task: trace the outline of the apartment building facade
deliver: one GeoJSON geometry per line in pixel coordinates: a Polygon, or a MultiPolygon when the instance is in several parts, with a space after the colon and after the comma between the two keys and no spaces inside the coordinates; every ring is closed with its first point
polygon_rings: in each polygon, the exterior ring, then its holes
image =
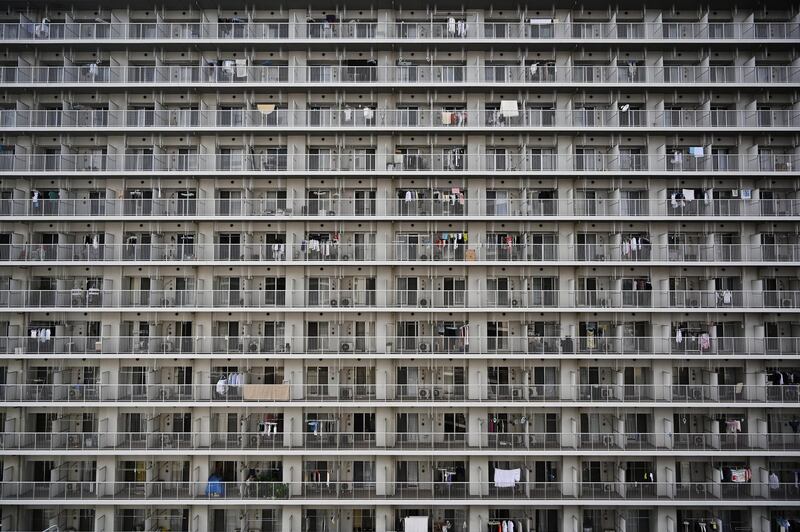
{"type": "Polygon", "coordinates": [[[83,6],[32,2],[0,13],[0,427],[0,531],[321,532],[785,532],[800,524],[800,176],[800,55],[800,11],[797,5],[739,6],[577,4],[456,6],[427,4],[208,5],[204,2],[83,6]]]}

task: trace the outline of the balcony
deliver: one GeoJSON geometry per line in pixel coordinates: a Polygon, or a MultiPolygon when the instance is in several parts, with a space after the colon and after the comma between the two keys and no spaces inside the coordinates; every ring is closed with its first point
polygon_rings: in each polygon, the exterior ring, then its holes
{"type": "Polygon", "coordinates": [[[480,216],[502,218],[524,215],[542,217],[570,217],[582,219],[590,214],[594,217],[664,219],[672,217],[687,218],[787,218],[800,216],[800,198],[753,199],[747,200],[714,198],[707,204],[703,200],[673,204],[670,199],[525,199],[513,198],[475,202],[466,197],[464,203],[444,202],[440,199],[420,198],[408,201],[394,197],[364,199],[356,197],[321,200],[271,198],[266,191],[243,191],[240,199],[204,198],[182,199],[157,198],[147,199],[121,198],[107,198],[97,199],[60,197],[56,199],[41,198],[35,203],[27,197],[0,198],[0,217],[63,218],[114,218],[128,216],[158,219],[171,217],[198,218],[212,217],[238,219],[271,217],[304,219],[335,215],[355,218],[380,216],[399,217],[473,217],[480,216]]]}
{"type": "Polygon", "coordinates": [[[196,153],[122,154],[89,153],[83,154],[0,154],[0,173],[29,173],[45,175],[83,173],[129,174],[157,172],[195,174],[199,173],[220,174],[264,173],[315,174],[344,173],[363,174],[377,172],[388,175],[449,172],[458,173],[480,173],[487,172],[513,175],[577,173],[593,174],[613,172],[637,174],[681,173],[692,174],[788,173],[800,170],[800,157],[792,154],[708,155],[698,157],[672,154],[617,154],[601,153],[562,155],[553,153],[522,153],[517,149],[505,149],[486,154],[469,154],[449,148],[388,154],[362,153],[311,153],[298,157],[288,157],[285,151],[272,153],[234,153],[200,154],[196,153]]]}
{"type": "Polygon", "coordinates": [[[400,20],[388,22],[362,21],[305,22],[273,21],[209,22],[102,22],[38,23],[30,22],[0,24],[0,40],[28,42],[54,42],[87,41],[99,43],[133,41],[240,41],[244,42],[285,41],[312,42],[373,40],[430,41],[563,41],[579,43],[585,41],[719,41],[738,40],[777,41],[800,39],[800,26],[795,22],[644,22],[640,21],[566,22],[548,18],[477,23],[473,20],[467,20],[466,30],[460,33],[452,29],[446,20],[400,20]]]}
{"type": "Polygon", "coordinates": [[[256,432],[193,433],[187,432],[64,432],[52,433],[30,432],[8,432],[0,434],[0,451],[23,454],[27,451],[96,452],[100,450],[118,451],[207,450],[230,450],[272,452],[279,454],[289,449],[324,450],[374,450],[395,451],[399,454],[409,450],[494,450],[526,452],[530,450],[566,451],[579,449],[589,452],[623,452],[627,450],[658,450],[665,454],[701,452],[714,453],[800,450],[800,436],[794,433],[745,434],[691,433],[666,434],[660,433],[581,433],[573,436],[554,433],[510,432],[506,433],[474,433],[469,439],[465,433],[400,432],[396,433],[335,432],[305,433],[277,432],[272,433],[256,432]]]}
{"type": "Polygon", "coordinates": [[[452,130],[457,129],[525,129],[582,130],[588,128],[599,130],[636,129],[791,129],[800,127],[800,112],[789,110],[754,111],[682,110],[638,110],[620,111],[612,109],[587,111],[567,110],[521,109],[518,117],[501,119],[498,110],[486,110],[473,113],[463,112],[460,120],[446,120],[443,114],[453,114],[449,111],[423,108],[403,109],[374,109],[367,115],[357,108],[306,109],[290,110],[275,108],[268,112],[255,109],[207,110],[174,109],[152,110],[0,110],[0,128],[10,130],[78,131],[87,128],[113,131],[127,129],[146,131],[176,130],[181,131],[205,128],[212,130],[337,129],[415,130],[420,129],[452,130]]]}
{"type": "Polygon", "coordinates": [[[38,309],[63,309],[70,310],[131,308],[146,309],[191,309],[196,310],[221,308],[264,309],[272,308],[293,309],[318,308],[345,310],[369,308],[388,309],[586,309],[715,309],[719,310],[800,309],[800,291],[788,290],[773,291],[671,290],[587,290],[579,291],[557,290],[442,290],[438,289],[398,290],[369,290],[335,289],[278,291],[270,290],[132,290],[71,288],[60,290],[0,290],[0,308],[27,310],[38,309]]]}
{"type": "Polygon", "coordinates": [[[664,499],[679,501],[710,501],[718,504],[742,501],[798,501],[800,497],[791,483],[780,484],[778,489],[770,489],[768,484],[754,482],[739,484],[711,482],[655,483],[613,481],[605,482],[518,482],[514,487],[498,488],[491,483],[481,482],[368,482],[346,481],[314,482],[225,482],[219,481],[197,482],[155,481],[141,482],[56,482],[7,481],[3,483],[1,499],[14,501],[103,500],[127,501],[132,500],[160,501],[221,499],[246,501],[273,500],[277,504],[285,504],[286,499],[325,499],[347,501],[403,499],[408,500],[550,500],[561,501],[590,500],[621,501],[628,500],[643,501],[651,504],[662,503],[664,499]]]}
{"type": "Polygon", "coordinates": [[[0,154],[0,173],[40,173],[44,175],[95,172],[114,174],[165,172],[176,173],[293,173],[297,174],[343,172],[359,174],[377,171],[393,175],[398,173],[487,172],[515,175],[530,173],[554,174],[575,172],[588,174],[614,172],[629,173],[747,173],[751,172],[782,173],[792,172],[799,168],[797,156],[789,154],[719,155],[694,156],[642,154],[580,154],[568,155],[524,153],[508,150],[486,154],[469,154],[442,147],[437,150],[387,154],[362,153],[344,153],[306,154],[300,157],[289,157],[284,153],[152,154],[0,154]]]}
{"type": "Polygon", "coordinates": [[[240,68],[214,65],[105,66],[93,63],[80,66],[0,66],[0,83],[12,86],[124,86],[128,85],[183,86],[218,84],[236,86],[307,86],[324,85],[343,86],[376,85],[443,86],[499,85],[532,86],[584,85],[589,86],[649,85],[670,86],[714,86],[730,84],[756,86],[760,84],[788,85],[800,82],[800,67],[787,65],[733,66],[707,66],[693,65],[647,66],[588,65],[576,66],[544,64],[535,66],[521,64],[492,66],[487,68],[458,65],[436,65],[431,63],[391,66],[386,65],[364,66],[324,65],[293,66],[281,65],[248,65],[240,68]]]}
{"type": "Polygon", "coordinates": [[[99,403],[125,404],[129,403],[170,404],[174,403],[245,404],[297,402],[343,404],[369,404],[375,402],[396,402],[404,404],[495,403],[535,404],[540,403],[634,404],[641,403],[674,404],[716,404],[731,403],[747,405],[800,403],[800,392],[793,386],[753,385],[692,385],[594,384],[561,385],[555,384],[503,385],[510,392],[501,396],[496,395],[499,385],[474,384],[434,385],[420,383],[416,384],[357,385],[341,384],[288,384],[268,385],[256,384],[228,385],[221,388],[217,385],[119,384],[100,385],[62,384],[6,384],[4,400],[9,403],[46,403],[80,405],[99,403]]]}
{"type": "Polygon", "coordinates": [[[401,242],[385,244],[334,242],[317,248],[302,242],[298,244],[281,244],[277,250],[270,244],[173,244],[36,244],[0,244],[0,262],[17,263],[107,263],[123,262],[138,263],[196,263],[213,262],[250,263],[352,263],[368,262],[389,263],[393,262],[436,263],[604,263],[643,264],[656,263],[720,264],[757,263],[774,264],[800,262],[800,244],[741,245],[737,244],[652,244],[632,252],[617,244],[472,244],[455,247],[436,244],[412,244],[401,242]]]}
{"type": "Polygon", "coordinates": [[[207,336],[189,337],[160,336],[140,337],[123,336],[106,338],[78,336],[55,336],[48,339],[9,336],[0,338],[0,352],[9,355],[88,355],[92,356],[123,355],[144,356],[149,355],[174,356],[178,355],[215,354],[230,356],[297,355],[307,352],[311,355],[408,355],[419,353],[448,356],[455,355],[482,355],[489,354],[553,356],[566,355],[595,356],[678,356],[687,357],[724,356],[731,357],[770,356],[797,357],[800,352],[800,339],[793,337],[721,337],[709,338],[708,347],[701,347],[698,342],[687,341],[677,344],[674,338],[652,337],[583,337],[573,338],[537,336],[533,337],[473,337],[467,346],[459,337],[407,337],[403,336],[375,337],[336,336],[326,337],[211,337],[207,336]]]}

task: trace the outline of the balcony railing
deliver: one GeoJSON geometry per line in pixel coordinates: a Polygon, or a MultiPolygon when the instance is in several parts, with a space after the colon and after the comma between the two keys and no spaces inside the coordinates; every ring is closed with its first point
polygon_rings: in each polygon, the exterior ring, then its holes
{"type": "Polygon", "coordinates": [[[457,112],[424,108],[404,109],[370,109],[366,114],[360,107],[333,109],[302,109],[298,110],[272,109],[268,112],[248,109],[210,110],[169,109],[157,110],[134,109],[106,110],[0,110],[0,129],[30,129],[65,130],[92,128],[113,130],[127,128],[147,130],[210,128],[215,130],[300,128],[305,129],[406,129],[431,128],[444,130],[482,128],[599,129],[661,128],[666,129],[703,128],[744,128],[772,129],[800,127],[800,111],[790,110],[608,110],[575,110],[521,109],[517,117],[504,117],[498,110],[462,111],[457,112]]]}
{"type": "Polygon", "coordinates": [[[461,41],[484,40],[504,41],[511,40],[551,41],[562,40],[581,42],[588,40],[712,41],[733,40],[783,41],[800,39],[800,26],[795,22],[569,22],[545,18],[526,19],[479,23],[469,19],[461,32],[446,20],[401,20],[385,22],[365,21],[305,21],[177,22],[97,22],[43,23],[33,22],[5,23],[0,26],[0,40],[29,42],[92,41],[98,42],[139,40],[155,42],[162,41],[276,41],[295,40],[302,41],[371,40],[378,39],[410,41],[428,41],[451,40],[461,41]]]}
{"type": "Polygon", "coordinates": [[[669,199],[632,199],[623,197],[602,199],[524,199],[510,198],[501,200],[464,198],[464,202],[429,198],[407,200],[394,197],[360,199],[354,197],[354,192],[340,192],[340,196],[352,196],[347,198],[311,199],[280,199],[273,197],[260,197],[260,191],[242,191],[242,199],[202,198],[140,198],[39,198],[35,203],[30,197],[0,198],[0,217],[80,217],[85,218],[144,217],[153,218],[182,217],[187,218],[220,217],[224,218],[267,217],[308,218],[337,216],[358,217],[390,216],[395,217],[465,217],[482,216],[499,218],[525,216],[550,217],[620,217],[624,218],[671,217],[692,218],[775,217],[779,218],[800,216],[800,198],[758,199],[732,199],[712,198],[708,201],[673,202],[669,199]]]}
{"type": "Polygon", "coordinates": [[[673,263],[790,263],[800,261],[800,244],[651,244],[633,250],[617,244],[464,244],[459,246],[434,244],[411,244],[403,242],[368,244],[338,242],[316,247],[302,242],[298,244],[279,244],[277,248],[270,244],[67,244],[0,244],[0,262],[21,263],[104,263],[119,262],[142,263],[199,263],[203,262],[304,263],[394,262],[437,263],[504,263],[508,262],[525,263],[673,263]]]}
{"type": "Polygon", "coordinates": [[[33,309],[86,309],[139,308],[152,309],[285,308],[335,308],[341,310],[350,308],[473,309],[523,309],[540,308],[563,309],[603,308],[616,309],[718,309],[722,310],[781,309],[800,309],[800,291],[786,290],[735,291],[725,290],[588,290],[580,291],[558,290],[447,290],[435,289],[393,290],[329,289],[280,291],[239,289],[229,290],[129,290],[72,288],[57,290],[0,290],[0,308],[33,309]]]}
{"type": "Polygon", "coordinates": [[[247,86],[345,85],[399,84],[411,86],[466,86],[478,84],[519,85],[525,86],[574,84],[606,86],[637,84],[644,85],[682,86],[693,85],[712,86],[726,84],[756,85],[760,84],[787,85],[800,82],[800,66],[782,65],[726,66],[678,65],[658,66],[630,65],[558,65],[518,64],[491,65],[486,68],[463,65],[438,65],[427,63],[408,65],[345,66],[334,64],[296,66],[276,65],[219,66],[215,65],[105,66],[92,63],[78,66],[0,66],[0,83],[19,86],[56,85],[74,86],[85,85],[150,85],[179,86],[217,84],[247,86]]]}
{"type": "Polygon", "coordinates": [[[49,338],[18,337],[12,336],[0,337],[0,353],[8,355],[124,355],[143,356],[147,355],[214,354],[233,356],[291,354],[350,354],[354,356],[392,354],[418,354],[433,355],[481,354],[580,355],[603,356],[633,355],[645,357],[649,355],[712,356],[774,356],[797,357],[800,352],[800,337],[709,337],[706,342],[699,337],[688,336],[679,343],[673,338],[637,336],[600,336],[571,338],[546,336],[524,337],[511,336],[491,337],[474,335],[467,341],[460,337],[434,336],[389,336],[385,337],[334,335],[322,337],[284,336],[208,336],[186,337],[164,336],[137,337],[133,336],[104,337],[70,336],[53,336],[49,338]]]}
{"type": "Polygon", "coordinates": [[[410,450],[469,450],[496,449],[507,451],[549,450],[554,452],[577,449],[592,451],[659,450],[681,453],[701,451],[706,452],[795,451],[800,449],[800,435],[793,433],[750,434],[688,433],[667,434],[659,433],[583,433],[575,434],[516,432],[493,433],[421,432],[285,432],[276,430],[268,432],[218,432],[202,433],[180,432],[63,432],[53,433],[31,432],[12,432],[0,433],[0,451],[67,451],[74,452],[107,450],[128,451],[209,449],[214,450],[282,451],[295,448],[311,450],[396,450],[400,453],[410,450]]]}
{"type": "Polygon", "coordinates": [[[781,173],[800,171],[800,156],[789,154],[720,154],[698,156],[671,154],[527,154],[512,150],[485,154],[455,153],[445,147],[434,153],[359,154],[343,153],[307,154],[289,157],[284,153],[218,154],[109,154],[97,153],[75,154],[0,154],[0,173],[41,173],[47,175],[55,173],[141,173],[164,172],[193,174],[199,172],[242,174],[247,173],[312,173],[329,174],[333,172],[370,173],[377,171],[391,174],[445,172],[489,172],[515,175],[530,173],[554,174],[567,172],[588,174],[612,172],[633,173],[740,173],[744,172],[781,173]]]}
{"type": "Polygon", "coordinates": [[[454,403],[468,402],[481,403],[509,402],[522,404],[552,402],[621,404],[634,403],[686,403],[709,404],[732,403],[741,404],[800,403],[800,391],[797,386],[757,385],[661,385],[639,384],[584,384],[570,385],[548,384],[463,384],[441,385],[419,383],[415,384],[359,384],[278,384],[274,385],[252,384],[232,385],[206,384],[178,385],[166,384],[4,384],[4,400],[9,403],[22,402],[70,404],[90,404],[98,402],[168,404],[182,402],[243,403],[325,402],[347,404],[377,401],[396,401],[409,404],[454,403]]]}
{"type": "Polygon", "coordinates": [[[283,500],[294,498],[349,500],[471,500],[603,500],[613,501],[626,500],[647,501],[659,505],[664,499],[695,501],[730,502],[757,500],[792,501],[800,500],[797,489],[790,483],[782,483],[775,489],[765,483],[751,482],[738,484],[713,482],[683,482],[679,483],[610,481],[606,482],[518,482],[512,487],[496,487],[494,483],[484,481],[458,482],[401,481],[391,482],[328,481],[310,482],[228,482],[216,481],[190,482],[157,480],[138,482],[85,481],[81,482],[49,481],[45,482],[7,481],[3,483],[1,494],[3,500],[37,501],[45,498],[49,502],[60,500],[138,500],[158,501],[224,499],[243,500],[274,500],[274,504],[283,504],[283,500]]]}

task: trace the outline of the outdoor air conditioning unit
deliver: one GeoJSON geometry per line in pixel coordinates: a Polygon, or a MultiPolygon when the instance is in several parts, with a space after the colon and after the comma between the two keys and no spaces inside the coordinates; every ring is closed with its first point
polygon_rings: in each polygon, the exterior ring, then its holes
{"type": "Polygon", "coordinates": [[[351,352],[353,351],[355,346],[353,342],[342,342],[340,345],[340,350],[343,352],[351,352]]]}

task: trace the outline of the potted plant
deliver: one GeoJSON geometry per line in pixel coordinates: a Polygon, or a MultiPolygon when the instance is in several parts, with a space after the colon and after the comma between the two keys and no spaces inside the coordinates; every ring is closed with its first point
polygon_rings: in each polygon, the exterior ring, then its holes
{"type": "Polygon", "coordinates": [[[284,483],[275,483],[273,493],[273,498],[278,499],[284,499],[288,497],[289,489],[288,484],[284,483]]]}

